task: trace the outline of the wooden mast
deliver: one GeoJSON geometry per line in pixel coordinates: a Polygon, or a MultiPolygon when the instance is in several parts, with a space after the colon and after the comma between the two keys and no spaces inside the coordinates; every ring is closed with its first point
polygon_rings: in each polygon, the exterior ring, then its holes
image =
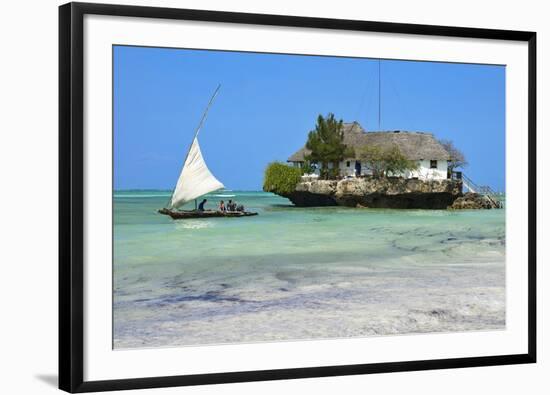
{"type": "MultiPolygon", "coordinates": [[[[221,87],[221,84],[219,84],[211,97],[209,102],[207,106],[195,131],[191,144],[190,144],[182,166],[180,170],[180,175],[186,162],[194,140],[198,135],[201,128],[207,116],[207,114],[211,106],[221,87]]],[[[175,185],[172,190],[170,197],[167,202],[164,208],[167,208],[173,197],[174,192],[178,181],[179,177],[175,185]]],[[[195,200],[195,209],[197,209],[196,198],[195,200]]]]}

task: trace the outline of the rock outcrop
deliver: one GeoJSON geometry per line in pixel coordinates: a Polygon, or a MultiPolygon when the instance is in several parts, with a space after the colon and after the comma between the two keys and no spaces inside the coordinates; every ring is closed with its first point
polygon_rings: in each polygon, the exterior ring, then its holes
{"type": "Polygon", "coordinates": [[[433,180],[427,181],[416,179],[406,179],[405,178],[356,178],[340,180],[326,180],[304,181],[297,184],[294,192],[282,196],[292,201],[296,206],[305,207],[342,205],[340,206],[379,208],[411,208],[434,209],[445,209],[452,205],[454,201],[462,195],[462,182],[455,180],[433,180]]]}
{"type": "Polygon", "coordinates": [[[500,208],[500,203],[493,201],[486,197],[482,195],[475,193],[471,193],[469,192],[458,198],[449,207],[449,209],[485,209],[500,208]]]}

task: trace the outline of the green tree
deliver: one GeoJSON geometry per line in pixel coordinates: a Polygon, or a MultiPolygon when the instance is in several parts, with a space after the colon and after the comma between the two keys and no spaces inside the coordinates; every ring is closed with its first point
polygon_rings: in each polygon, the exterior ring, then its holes
{"type": "Polygon", "coordinates": [[[367,167],[371,170],[375,178],[379,178],[384,176],[385,167],[384,158],[384,153],[382,149],[378,146],[365,146],[360,149],[359,156],[362,161],[366,163],[367,167]]]}
{"type": "Polygon", "coordinates": [[[334,114],[329,113],[326,118],[321,115],[318,116],[315,129],[309,132],[306,147],[311,152],[305,156],[305,161],[319,163],[321,166],[321,177],[326,179],[338,175],[338,163],[343,160],[346,156],[352,157],[354,155],[352,150],[348,149],[344,142],[343,121],[335,119],[334,114]],[[329,169],[331,162],[333,168],[329,169]]]}
{"type": "Polygon", "coordinates": [[[372,170],[373,176],[377,178],[390,176],[398,176],[406,171],[410,171],[418,169],[418,164],[414,161],[408,160],[401,152],[397,145],[393,145],[390,147],[385,149],[378,146],[365,146],[361,148],[360,155],[361,160],[366,162],[367,166],[372,170]]]}
{"type": "Polygon", "coordinates": [[[302,172],[302,174],[310,174],[314,172],[315,170],[315,168],[310,161],[306,160],[307,161],[304,161],[301,168],[302,172]]]}
{"type": "Polygon", "coordinates": [[[385,174],[388,175],[397,176],[402,174],[406,171],[410,171],[418,169],[418,163],[415,161],[408,160],[401,152],[397,145],[394,145],[386,151],[384,160],[385,166],[385,174]]]}

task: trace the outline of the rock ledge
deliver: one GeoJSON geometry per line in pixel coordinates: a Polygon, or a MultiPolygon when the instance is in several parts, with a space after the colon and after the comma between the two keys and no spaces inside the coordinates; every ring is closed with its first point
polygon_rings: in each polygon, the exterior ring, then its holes
{"type": "Polygon", "coordinates": [[[497,205],[485,196],[475,193],[471,193],[469,192],[458,198],[449,207],[449,209],[461,210],[459,209],[485,209],[500,208],[500,203],[496,202],[497,205]]]}
{"type": "Polygon", "coordinates": [[[336,205],[354,207],[385,208],[399,208],[410,209],[414,208],[431,209],[445,209],[452,205],[462,194],[462,183],[458,180],[433,180],[427,181],[416,179],[396,178],[356,178],[340,180],[326,180],[304,181],[297,184],[295,191],[289,194],[282,195],[290,200],[298,207],[332,206],[336,205]]]}

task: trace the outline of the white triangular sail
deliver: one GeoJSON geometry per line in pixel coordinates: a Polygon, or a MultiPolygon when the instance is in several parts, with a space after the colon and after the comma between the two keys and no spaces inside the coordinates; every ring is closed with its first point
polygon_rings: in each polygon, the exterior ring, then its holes
{"type": "Polygon", "coordinates": [[[169,208],[176,208],[180,207],[184,204],[210,192],[224,188],[223,184],[215,178],[208,168],[203,158],[198,141],[198,137],[195,137],[191,146],[174,191],[170,203],[169,208]]]}

